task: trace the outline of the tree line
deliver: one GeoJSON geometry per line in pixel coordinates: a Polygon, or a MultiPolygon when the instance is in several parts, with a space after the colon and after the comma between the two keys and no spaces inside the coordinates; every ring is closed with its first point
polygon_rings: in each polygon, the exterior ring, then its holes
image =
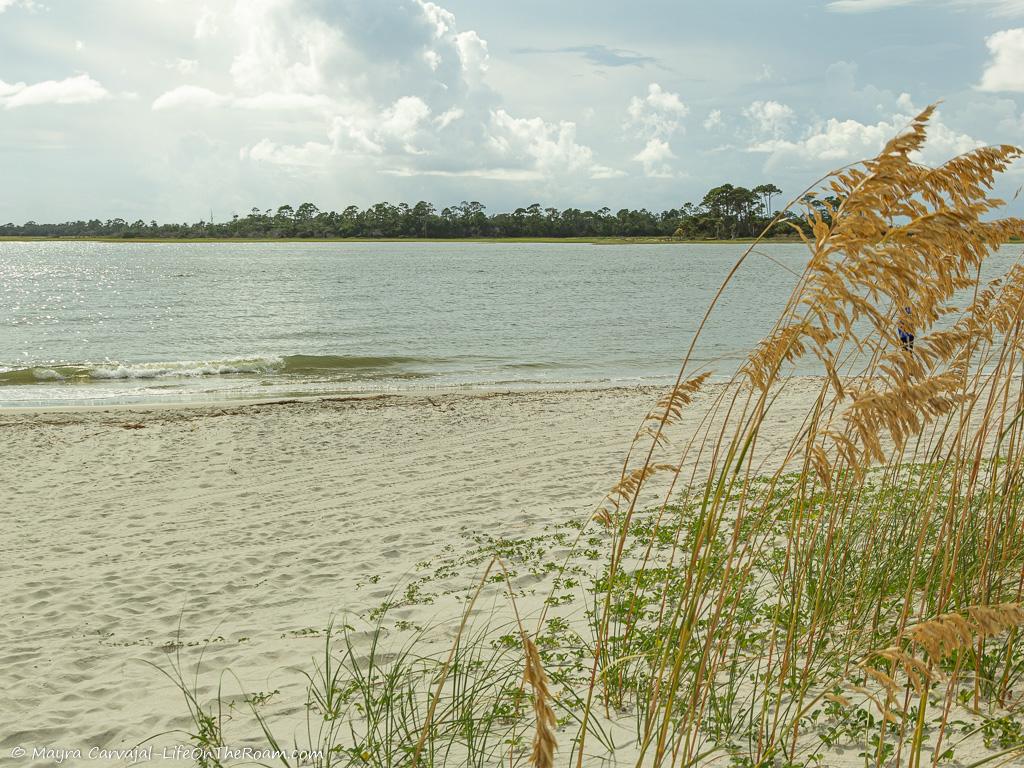
{"type": "MultiPolygon", "coordinates": [[[[169,223],[94,219],[42,225],[33,221],[20,225],[10,223],[0,226],[0,237],[84,237],[168,239],[203,238],[476,238],[658,237],[692,239],[727,239],[758,236],[773,220],[773,202],[783,191],[773,184],[763,184],[750,189],[725,183],[708,191],[699,203],[690,203],[660,212],[624,208],[614,213],[606,206],[595,211],[572,208],[560,210],[537,203],[508,212],[489,214],[481,203],[467,201],[440,209],[423,200],[414,204],[381,202],[363,209],[353,205],[340,211],[322,210],[311,202],[265,210],[254,208],[247,214],[223,222],[169,223]]],[[[787,221],[807,229],[804,219],[790,215],[773,227],[770,236],[794,234],[787,221]]]]}

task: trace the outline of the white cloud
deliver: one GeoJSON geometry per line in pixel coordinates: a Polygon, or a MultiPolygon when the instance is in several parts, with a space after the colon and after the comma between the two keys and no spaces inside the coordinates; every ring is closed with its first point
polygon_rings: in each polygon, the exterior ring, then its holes
{"type": "Polygon", "coordinates": [[[334,104],[328,96],[313,94],[269,92],[264,92],[252,96],[232,97],[229,102],[231,106],[244,109],[267,110],[328,110],[334,104]]]}
{"type": "MultiPolygon", "coordinates": [[[[423,100],[414,96],[405,96],[398,99],[390,106],[378,112],[374,111],[335,115],[328,132],[333,152],[354,155],[379,155],[387,152],[415,155],[426,153],[416,145],[418,140],[427,138],[426,130],[430,124],[438,125],[437,120],[430,121],[431,110],[423,100]]],[[[446,113],[439,118],[451,122],[458,118],[453,114],[446,113]]]]}
{"type": "Polygon", "coordinates": [[[455,27],[455,18],[454,14],[432,2],[427,2],[424,0],[416,0],[422,9],[425,17],[434,28],[433,34],[435,38],[442,38],[451,30],[455,27]]]}
{"type": "Polygon", "coordinates": [[[165,67],[186,76],[193,75],[198,71],[199,65],[198,60],[179,58],[165,61],[165,67]]]}
{"type": "Polygon", "coordinates": [[[980,90],[993,92],[1002,91],[1024,92],[1024,28],[1015,28],[997,32],[986,39],[986,44],[992,56],[983,74],[979,86],[980,90]]]}
{"type": "Polygon", "coordinates": [[[831,118],[811,131],[800,141],[772,139],[756,143],[750,146],[751,151],[794,156],[799,155],[810,161],[821,161],[834,162],[866,158],[874,155],[896,132],[893,125],[885,122],[870,125],[866,125],[854,120],[841,120],[831,118]]]}
{"type": "Polygon", "coordinates": [[[627,109],[629,125],[637,128],[639,135],[649,137],[670,137],[680,126],[681,120],[687,116],[689,109],[681,100],[678,94],[666,91],[657,83],[650,83],[645,97],[632,97],[627,109]]]}
{"type": "Polygon", "coordinates": [[[195,38],[200,40],[216,36],[219,31],[219,17],[216,11],[204,6],[201,10],[196,22],[193,33],[195,38]]]}
{"type": "Polygon", "coordinates": [[[437,125],[439,129],[443,129],[452,123],[464,117],[465,111],[460,108],[453,108],[446,111],[434,119],[435,124],[437,125]]]}
{"type": "Polygon", "coordinates": [[[640,152],[634,156],[633,160],[641,163],[643,167],[645,176],[656,178],[668,178],[674,175],[669,161],[676,159],[676,157],[667,141],[657,138],[651,138],[640,152]]]}
{"type": "MultiPolygon", "coordinates": [[[[747,149],[753,152],[764,152],[770,155],[767,166],[818,167],[824,162],[832,167],[873,157],[880,151],[887,141],[901,132],[919,110],[914,106],[906,93],[899,97],[900,106],[908,110],[906,114],[895,114],[891,118],[868,124],[851,119],[843,120],[832,118],[809,129],[801,140],[791,141],[777,138],[755,143],[747,149]]],[[[984,143],[967,134],[955,131],[942,122],[941,115],[935,114],[929,126],[927,141],[921,151],[913,154],[912,159],[927,164],[936,165],[965,152],[981,147],[984,143]]]]}
{"type": "MultiPolygon", "coordinates": [[[[490,136],[498,100],[483,80],[489,64],[488,43],[474,30],[459,30],[454,13],[426,0],[390,0],[387,4],[368,0],[350,0],[343,4],[309,0],[236,0],[229,24],[221,23],[221,37],[235,42],[230,65],[231,92],[213,105],[250,108],[264,106],[321,108],[325,125],[310,140],[327,145],[336,156],[373,158],[377,172],[389,167],[406,168],[415,156],[420,170],[464,169],[468,165],[490,167],[495,158],[490,136]],[[282,104],[288,94],[293,103],[282,104]]],[[[523,163],[537,163],[534,157],[521,153],[516,155],[523,163]]]]}
{"type": "Polygon", "coordinates": [[[491,114],[490,137],[489,145],[500,157],[524,162],[545,177],[579,173],[588,175],[592,178],[608,178],[616,173],[612,169],[596,164],[590,147],[576,142],[576,123],[565,121],[551,123],[539,118],[515,118],[502,109],[498,109],[491,114]]]}
{"type": "Polygon", "coordinates": [[[766,101],[757,100],[753,102],[743,113],[755,126],[762,133],[777,137],[783,135],[795,119],[794,111],[787,105],[770,100],[766,101]]]}
{"type": "MultiPolygon", "coordinates": [[[[1024,0],[981,0],[982,4],[991,6],[992,10],[992,15],[1004,17],[1024,15],[1024,0]]],[[[972,0],[960,0],[960,3],[970,5],[972,0]]]]}
{"type": "Polygon", "coordinates": [[[455,40],[462,68],[465,72],[483,72],[487,70],[489,61],[489,56],[487,43],[473,29],[456,35],[455,40]]]}
{"type": "Polygon", "coordinates": [[[703,126],[706,130],[711,131],[719,127],[722,123],[722,111],[718,109],[714,109],[709,112],[707,117],[703,122],[703,126]]]}
{"type": "Polygon", "coordinates": [[[0,14],[10,8],[22,8],[34,12],[46,9],[46,6],[32,0],[0,0],[0,14]]]}
{"type": "Polygon", "coordinates": [[[755,82],[767,82],[773,80],[775,77],[775,73],[772,67],[767,64],[763,64],[761,69],[755,78],[755,82]]]}
{"type": "Polygon", "coordinates": [[[97,81],[84,73],[79,75],[59,80],[49,80],[29,85],[23,82],[11,84],[0,81],[0,105],[8,109],[49,104],[81,104],[97,102],[108,98],[112,95],[97,81]]]}
{"type": "Polygon", "coordinates": [[[393,137],[407,146],[413,141],[421,125],[426,121],[430,114],[430,109],[423,100],[415,96],[407,96],[399,99],[390,107],[382,113],[379,129],[382,134],[393,137]]]}
{"type": "Polygon", "coordinates": [[[242,159],[293,167],[323,167],[340,155],[360,155],[387,158],[404,151],[406,162],[379,170],[388,175],[406,177],[418,176],[475,178],[506,181],[536,181],[569,175],[581,175],[594,179],[604,179],[624,175],[620,171],[595,163],[591,149],[576,140],[576,125],[571,122],[552,123],[539,118],[516,118],[500,108],[489,115],[487,142],[471,155],[477,167],[451,168],[409,165],[408,160],[430,154],[416,147],[416,141],[430,138],[429,131],[462,119],[461,110],[450,111],[432,119],[429,107],[418,97],[402,97],[375,116],[368,117],[338,115],[334,119],[329,134],[330,144],[312,141],[301,145],[280,145],[267,138],[241,152],[242,159]]]}
{"type": "Polygon", "coordinates": [[[383,144],[375,140],[372,136],[374,131],[371,125],[364,126],[352,117],[340,115],[334,118],[328,133],[334,151],[350,154],[381,154],[384,150],[383,144]]]}
{"type": "Polygon", "coordinates": [[[153,101],[151,108],[155,111],[174,109],[212,109],[226,107],[257,110],[326,110],[332,106],[332,101],[324,96],[296,93],[263,92],[252,96],[236,96],[232,94],[222,94],[203,87],[191,85],[182,85],[162,94],[153,101]]]}
{"type": "Polygon", "coordinates": [[[209,89],[197,86],[185,85],[175,88],[163,94],[153,101],[151,108],[155,111],[170,109],[193,108],[206,109],[223,106],[230,102],[230,97],[215,92],[209,89]]]}
{"type": "Polygon", "coordinates": [[[436,72],[442,61],[441,55],[431,49],[427,49],[422,54],[424,59],[427,63],[431,70],[436,72]]]}
{"type": "MultiPolygon", "coordinates": [[[[833,0],[826,5],[828,10],[844,13],[865,13],[912,5],[924,5],[926,0],[833,0]]],[[[1014,16],[1024,14],[1024,0],[938,0],[955,9],[987,9],[992,16],[1014,16]]],[[[932,5],[936,0],[928,0],[928,4],[932,5]]]]}
{"type": "Polygon", "coordinates": [[[279,145],[266,138],[252,146],[241,150],[240,155],[242,159],[250,159],[257,162],[299,169],[322,168],[329,163],[332,153],[332,148],[327,144],[316,142],[307,142],[302,145],[279,145]]]}
{"type": "Polygon", "coordinates": [[[534,170],[499,168],[489,168],[455,171],[431,169],[418,169],[406,167],[405,168],[387,169],[382,172],[387,175],[402,177],[410,177],[421,176],[447,178],[472,178],[492,180],[517,182],[540,181],[545,178],[543,174],[534,170]]]}
{"type": "Polygon", "coordinates": [[[342,48],[340,31],[312,13],[302,13],[299,5],[288,0],[261,0],[257,2],[237,2],[232,15],[233,31],[242,43],[232,62],[230,73],[237,87],[248,92],[272,91],[310,93],[323,92],[327,84],[326,69],[342,48]]]}
{"type": "Polygon", "coordinates": [[[915,4],[920,0],[834,0],[828,3],[827,8],[832,11],[850,13],[862,13],[915,4]]]}

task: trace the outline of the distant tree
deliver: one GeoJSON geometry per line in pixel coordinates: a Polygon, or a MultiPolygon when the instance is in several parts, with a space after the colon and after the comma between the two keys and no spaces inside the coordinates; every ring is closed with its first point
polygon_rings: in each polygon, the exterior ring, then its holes
{"type": "MultiPolygon", "coordinates": [[[[352,204],[339,211],[319,209],[312,201],[265,210],[254,207],[245,216],[232,215],[230,221],[186,223],[128,222],[122,218],[43,224],[32,221],[19,225],[9,223],[0,227],[4,236],[133,237],[179,238],[398,237],[586,237],[597,236],[715,238],[750,236],[761,232],[770,222],[773,197],[782,193],[774,184],[761,184],[751,190],[728,183],[710,189],[697,204],[690,202],[663,211],[623,208],[614,213],[606,206],[593,211],[570,207],[563,210],[536,202],[505,212],[489,214],[479,201],[464,201],[438,210],[426,200],[413,204],[382,201],[363,210],[352,204]]],[[[827,222],[840,202],[833,197],[807,198],[827,222]]],[[[807,227],[801,218],[789,214],[769,235],[789,233],[788,224],[807,227]]]]}
{"type": "Polygon", "coordinates": [[[294,218],[301,221],[309,221],[314,219],[319,213],[318,207],[312,203],[307,202],[302,204],[294,211],[294,218]]]}
{"type": "Polygon", "coordinates": [[[773,215],[771,201],[774,196],[782,194],[782,190],[778,188],[775,184],[770,183],[758,185],[751,191],[760,196],[763,200],[766,213],[769,217],[773,215]]]}

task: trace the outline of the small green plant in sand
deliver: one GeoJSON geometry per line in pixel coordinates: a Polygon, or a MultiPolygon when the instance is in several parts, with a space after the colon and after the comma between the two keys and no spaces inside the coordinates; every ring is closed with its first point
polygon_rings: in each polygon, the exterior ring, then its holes
{"type": "MultiPolygon", "coordinates": [[[[808,261],[779,320],[728,382],[711,386],[708,371],[693,368],[690,346],[675,383],[640,423],[615,484],[591,521],[554,523],[542,536],[510,540],[477,536],[474,554],[449,557],[403,592],[404,604],[450,605],[452,575],[475,567],[483,572],[449,643],[383,625],[394,605],[383,606],[369,635],[326,635],[324,655],[309,676],[308,742],[325,750],[321,763],[382,766],[499,765],[772,766],[991,766],[1023,763],[1024,665],[1024,403],[1020,374],[1024,351],[1024,265],[985,283],[981,270],[990,254],[1024,229],[1020,220],[993,218],[1002,203],[989,195],[996,176],[1022,155],[1015,147],[980,148],[932,169],[916,162],[933,109],[927,109],[873,159],[837,170],[793,202],[806,209],[808,261]],[[797,386],[805,404],[796,429],[782,427],[778,403],[797,386]],[[794,380],[795,363],[819,365],[820,378],[794,380]],[[698,398],[703,401],[695,424],[677,428],[698,398]],[[481,594],[493,599],[485,621],[478,617],[481,594]],[[382,653],[386,632],[398,632],[382,653]]],[[[756,242],[734,267],[707,311],[705,322],[737,271],[757,253],[756,242]]],[[[269,740],[268,716],[253,710],[269,740]]]]}

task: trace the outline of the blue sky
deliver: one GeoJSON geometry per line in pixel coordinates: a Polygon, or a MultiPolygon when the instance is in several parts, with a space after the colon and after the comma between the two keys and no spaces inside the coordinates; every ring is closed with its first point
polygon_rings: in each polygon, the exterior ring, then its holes
{"type": "MultiPolygon", "coordinates": [[[[560,207],[675,207],[719,183],[775,183],[791,195],[831,168],[871,155],[919,109],[940,98],[944,102],[921,161],[935,163],[984,143],[1024,143],[1024,0],[789,0],[773,2],[667,2],[412,0],[0,0],[0,221],[106,218],[193,220],[310,201],[324,208],[425,199],[440,205],[476,199],[495,212],[534,202],[560,207]]],[[[1024,180],[1024,167],[1017,166],[999,190],[1009,196],[1024,180]]]]}

